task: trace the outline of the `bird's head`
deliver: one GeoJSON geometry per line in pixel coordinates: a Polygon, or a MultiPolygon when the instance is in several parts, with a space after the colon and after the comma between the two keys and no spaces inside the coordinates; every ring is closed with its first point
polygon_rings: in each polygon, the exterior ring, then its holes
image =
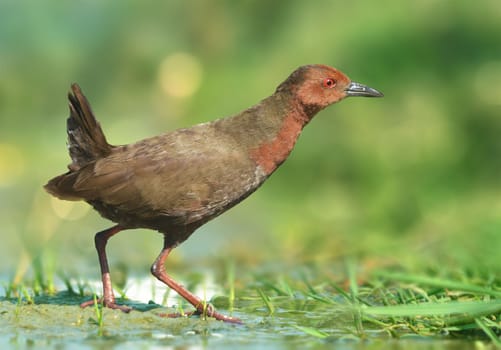
{"type": "Polygon", "coordinates": [[[354,96],[367,97],[383,97],[382,93],[374,89],[359,83],[353,82],[344,74],[337,69],[324,65],[308,65],[300,67],[291,74],[277,89],[277,91],[289,91],[305,109],[308,114],[314,114],[326,107],[341,100],[346,97],[354,96]]]}

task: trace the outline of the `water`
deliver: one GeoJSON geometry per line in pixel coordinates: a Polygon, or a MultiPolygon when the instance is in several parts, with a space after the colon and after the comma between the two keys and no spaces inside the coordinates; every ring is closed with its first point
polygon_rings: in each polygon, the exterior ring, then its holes
{"type": "MultiPolygon", "coordinates": [[[[216,297],[223,294],[210,275],[204,279],[193,291],[198,295],[212,301],[220,311],[241,318],[245,325],[235,325],[194,317],[166,318],[159,315],[178,311],[182,301],[175,293],[170,293],[166,287],[151,277],[129,278],[125,288],[129,304],[138,309],[128,314],[115,310],[103,309],[103,326],[98,326],[98,317],[93,306],[82,310],[78,305],[85,299],[80,296],[69,294],[62,280],[56,280],[56,289],[61,291],[52,296],[35,296],[35,304],[19,303],[17,299],[0,298],[0,349],[44,348],[71,349],[197,349],[308,349],[313,348],[360,349],[456,349],[476,347],[474,342],[422,337],[403,332],[400,340],[392,339],[388,333],[379,329],[365,329],[362,337],[354,331],[353,316],[342,304],[325,304],[301,296],[273,298],[273,316],[261,299],[249,295],[239,296],[235,302],[235,309],[232,313],[228,308],[229,303],[226,297],[216,297]],[[313,336],[304,331],[305,327],[317,330],[326,337],[313,336]]],[[[86,291],[91,290],[100,293],[102,283],[98,280],[86,281],[86,291]]],[[[70,280],[74,290],[78,290],[78,281],[70,280]]],[[[2,283],[1,295],[5,295],[6,283],[2,283]]],[[[190,306],[184,305],[187,311],[190,306]]]]}

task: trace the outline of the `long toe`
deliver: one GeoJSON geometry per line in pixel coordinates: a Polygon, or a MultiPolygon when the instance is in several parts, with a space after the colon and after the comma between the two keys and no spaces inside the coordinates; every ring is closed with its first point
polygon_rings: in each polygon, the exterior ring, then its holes
{"type": "Polygon", "coordinates": [[[242,322],[239,318],[227,316],[228,315],[221,314],[217,312],[214,312],[209,316],[215,318],[216,320],[223,321],[228,323],[239,324],[243,324],[243,320],[242,322]]]}
{"type": "Polygon", "coordinates": [[[162,313],[156,314],[161,317],[172,318],[189,317],[193,315],[193,314],[197,314],[196,310],[191,312],[179,313],[162,313]]]}
{"type": "Polygon", "coordinates": [[[120,305],[115,303],[111,303],[109,304],[105,304],[106,307],[113,309],[118,309],[122,311],[122,312],[129,313],[132,309],[133,308],[124,305],[120,305]]]}
{"type": "MultiPolygon", "coordinates": [[[[85,308],[91,306],[92,306],[96,303],[95,302],[92,298],[91,300],[81,303],[80,306],[81,308],[85,308]]],[[[96,300],[97,304],[101,304],[102,302],[102,298],[100,298],[96,300]]]]}
{"type": "MultiPolygon", "coordinates": [[[[217,320],[235,324],[243,324],[243,323],[239,318],[227,316],[214,311],[209,315],[208,313],[207,316],[210,317],[214,318],[217,320]]],[[[197,315],[200,316],[204,313],[202,313],[196,310],[195,311],[183,313],[164,313],[158,314],[158,316],[163,317],[172,318],[185,317],[189,317],[193,315],[197,315]]]]}
{"type": "Polygon", "coordinates": [[[215,318],[216,320],[223,321],[229,323],[239,324],[243,324],[243,322],[239,319],[235,317],[233,317],[227,316],[216,311],[213,305],[211,304],[207,304],[205,311],[204,309],[195,311],[195,314],[202,315],[206,315],[209,317],[215,318]]]}
{"type": "MultiPolygon", "coordinates": [[[[99,298],[97,301],[97,304],[101,304],[105,307],[112,309],[118,309],[122,311],[122,312],[129,313],[132,309],[132,308],[125,305],[121,305],[114,303],[116,302],[111,302],[103,301],[103,298],[99,298]]],[[[84,308],[89,306],[93,306],[95,304],[94,300],[90,300],[79,305],[81,306],[79,307],[84,308]]]]}

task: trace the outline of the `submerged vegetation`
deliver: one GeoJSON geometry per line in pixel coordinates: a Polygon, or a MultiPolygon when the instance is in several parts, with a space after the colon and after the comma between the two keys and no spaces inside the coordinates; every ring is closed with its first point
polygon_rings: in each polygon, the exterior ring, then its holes
{"type": "MultiPolygon", "coordinates": [[[[155,294],[169,293],[152,287],[150,295],[134,295],[129,298],[127,291],[133,281],[127,281],[119,301],[134,307],[136,311],[126,315],[120,311],[103,308],[87,284],[46,274],[47,281],[26,281],[17,286],[10,283],[4,286],[6,296],[0,299],[0,324],[3,330],[38,344],[44,339],[52,339],[53,345],[58,343],[59,331],[68,334],[73,340],[80,334],[94,334],[110,345],[135,338],[144,340],[157,333],[152,339],[162,339],[165,345],[206,343],[224,347],[236,344],[289,346],[360,341],[365,340],[377,348],[379,342],[399,339],[403,349],[409,346],[408,341],[429,340],[445,342],[463,341],[483,343],[484,348],[500,346],[501,326],[501,282],[498,277],[485,278],[479,275],[457,274],[441,271],[440,275],[408,273],[394,267],[376,268],[359,275],[362,264],[350,261],[337,265],[338,271],[312,266],[304,266],[294,269],[290,266],[279,266],[268,272],[258,270],[251,274],[236,275],[234,271],[247,269],[226,261],[216,261],[211,261],[211,266],[220,266],[216,279],[207,294],[212,295],[208,301],[221,311],[240,317],[244,322],[243,326],[231,325],[197,316],[181,316],[192,311],[181,298],[155,294]],[[95,306],[80,310],[79,303],[93,295],[95,306]],[[59,288],[47,288],[49,281],[57,281],[59,288]],[[176,314],[179,318],[167,318],[166,314],[176,314]],[[27,333],[25,326],[37,331],[27,333]],[[161,305],[152,299],[162,300],[161,305]],[[258,337],[260,341],[252,343],[258,337]]],[[[207,291],[207,279],[196,275],[186,283],[199,290],[207,291]]],[[[84,339],[81,344],[89,345],[89,339],[84,339]]]]}

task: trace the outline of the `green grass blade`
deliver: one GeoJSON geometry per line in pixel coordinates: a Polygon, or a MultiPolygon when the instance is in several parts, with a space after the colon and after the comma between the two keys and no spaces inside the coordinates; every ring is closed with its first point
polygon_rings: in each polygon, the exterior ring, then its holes
{"type": "Polygon", "coordinates": [[[231,261],[227,263],[227,283],[229,287],[229,292],[228,303],[229,301],[228,309],[230,313],[233,312],[235,299],[235,265],[233,261],[231,261]]]}
{"type": "Polygon", "coordinates": [[[362,306],[360,309],[362,313],[375,316],[411,317],[418,316],[434,316],[460,314],[479,315],[486,315],[495,314],[501,311],[501,300],[495,300],[491,301],[480,301],[458,302],[436,303],[431,303],[409,304],[389,306],[362,306]]]}
{"type": "Polygon", "coordinates": [[[310,327],[304,327],[295,325],[294,328],[295,328],[311,336],[322,339],[328,337],[328,334],[324,332],[314,328],[310,327]]]}
{"type": "Polygon", "coordinates": [[[492,290],[492,289],[476,285],[460,282],[431,277],[423,276],[411,275],[399,273],[387,272],[380,271],[376,273],[377,276],[385,278],[389,280],[396,280],[409,283],[413,283],[421,285],[425,285],[443,288],[445,289],[458,290],[471,293],[489,295],[497,298],[501,298],[501,291],[492,290]]]}
{"type": "Polygon", "coordinates": [[[484,333],[490,338],[492,342],[496,347],[501,348],[501,342],[500,338],[496,335],[492,329],[487,326],[483,319],[479,318],[475,318],[475,322],[484,333]]]}
{"type": "Polygon", "coordinates": [[[270,317],[271,316],[274,314],[275,310],[273,303],[271,301],[270,297],[265,294],[264,293],[261,289],[257,289],[257,291],[263,301],[269,312],[270,317]]]}
{"type": "Polygon", "coordinates": [[[353,301],[356,302],[357,300],[359,290],[358,292],[357,273],[357,266],[355,261],[351,260],[350,259],[347,263],[347,272],[349,280],[350,291],[352,296],[353,301]]]}

